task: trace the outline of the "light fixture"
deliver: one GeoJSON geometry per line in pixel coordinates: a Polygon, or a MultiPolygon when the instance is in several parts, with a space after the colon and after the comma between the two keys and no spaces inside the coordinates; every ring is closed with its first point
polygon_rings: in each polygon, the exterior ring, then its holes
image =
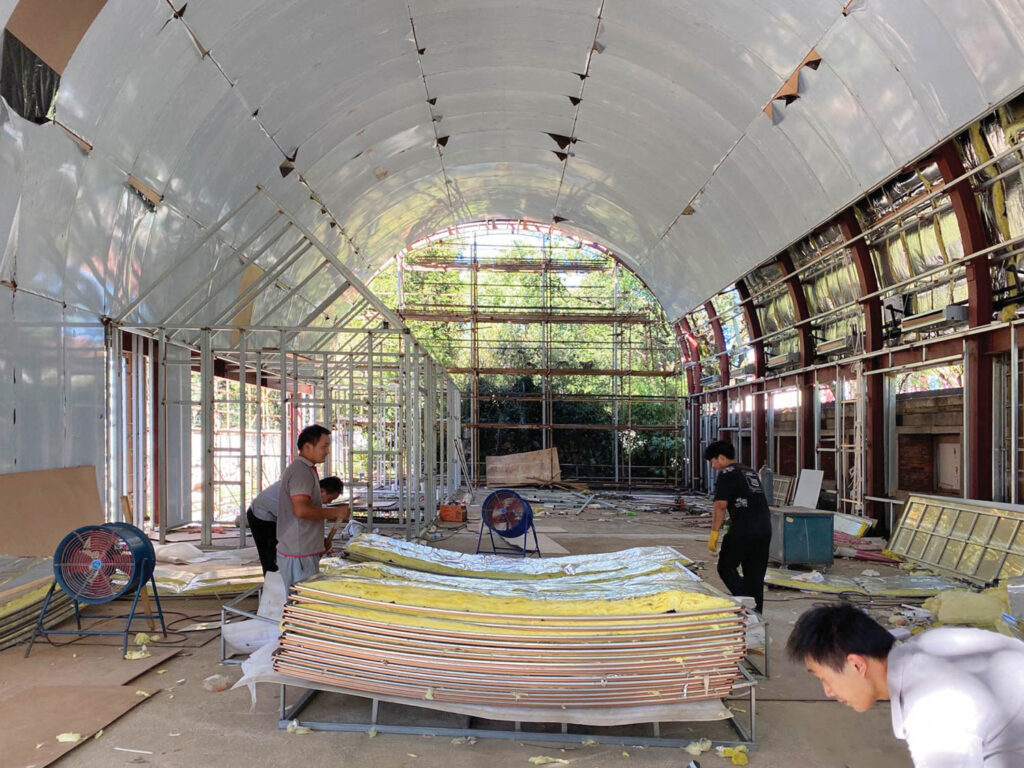
{"type": "Polygon", "coordinates": [[[968,318],[968,310],[965,306],[954,304],[927,312],[902,318],[900,327],[903,332],[924,330],[966,322],[968,318]]]}
{"type": "Polygon", "coordinates": [[[819,356],[824,356],[842,353],[853,349],[855,337],[852,334],[818,343],[816,346],[816,351],[819,356]]]}
{"type": "Polygon", "coordinates": [[[789,352],[771,356],[767,358],[767,366],[773,368],[778,368],[793,364],[798,363],[800,359],[799,353],[795,352],[789,352]]]}

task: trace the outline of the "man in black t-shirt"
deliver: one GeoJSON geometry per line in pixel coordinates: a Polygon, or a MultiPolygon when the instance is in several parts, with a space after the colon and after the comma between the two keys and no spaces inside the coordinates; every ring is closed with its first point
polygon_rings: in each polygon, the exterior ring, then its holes
{"type": "Polygon", "coordinates": [[[735,450],[731,442],[717,441],[706,447],[704,457],[718,473],[716,482],[712,518],[712,528],[708,543],[709,552],[716,553],[720,528],[728,511],[731,524],[723,540],[717,570],[724,583],[733,595],[754,597],[756,612],[763,613],[764,577],[767,569],[771,536],[771,525],[769,507],[757,473],[752,469],[735,462],[735,450]]]}

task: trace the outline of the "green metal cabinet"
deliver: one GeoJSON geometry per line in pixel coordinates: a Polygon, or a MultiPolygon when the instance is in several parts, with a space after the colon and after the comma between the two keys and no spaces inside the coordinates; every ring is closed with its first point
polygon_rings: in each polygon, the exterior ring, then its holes
{"type": "Polygon", "coordinates": [[[771,507],[772,537],[770,552],[770,559],[784,566],[793,565],[831,565],[833,561],[833,532],[834,520],[831,512],[791,507],[771,507]]]}

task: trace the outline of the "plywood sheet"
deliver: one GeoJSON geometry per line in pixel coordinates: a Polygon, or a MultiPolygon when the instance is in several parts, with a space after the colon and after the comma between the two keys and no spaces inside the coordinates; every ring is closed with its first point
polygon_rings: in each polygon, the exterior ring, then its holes
{"type": "Polygon", "coordinates": [[[79,733],[84,741],[149,697],[138,694],[135,686],[39,686],[24,689],[0,701],[0,757],[0,766],[45,766],[73,749],[77,743],[63,743],[56,740],[58,734],[68,732],[79,733]]]}
{"type": "MultiPolygon", "coordinates": [[[[44,640],[38,640],[29,657],[24,658],[24,647],[10,648],[0,654],[0,667],[4,670],[0,685],[0,700],[6,699],[24,689],[38,686],[73,685],[97,686],[123,685],[153,668],[165,663],[180,651],[180,647],[166,648],[150,647],[151,657],[129,661],[122,658],[120,645],[95,646],[78,643],[62,647],[51,646],[44,640]]],[[[68,637],[55,639],[56,642],[66,642],[68,637]]]]}
{"type": "Polygon", "coordinates": [[[493,487],[532,485],[542,485],[561,480],[561,475],[557,447],[544,450],[513,454],[502,456],[486,456],[486,480],[488,486],[493,487]]]}
{"type": "Polygon", "coordinates": [[[83,525],[101,525],[104,519],[96,477],[96,468],[92,466],[75,467],[0,475],[0,547],[5,555],[26,556],[52,556],[59,542],[71,531],[83,525]]]}
{"type": "Polygon", "coordinates": [[[87,30],[107,0],[23,0],[15,8],[7,22],[6,28],[60,75],[64,69],[87,30]]]}

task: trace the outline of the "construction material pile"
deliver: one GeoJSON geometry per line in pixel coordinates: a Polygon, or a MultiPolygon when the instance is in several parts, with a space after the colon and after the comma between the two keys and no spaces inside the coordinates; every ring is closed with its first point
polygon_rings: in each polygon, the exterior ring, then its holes
{"type": "MultiPolygon", "coordinates": [[[[36,626],[45,597],[53,581],[52,559],[48,557],[19,557],[0,555],[0,650],[28,639],[36,626]]],[[[45,623],[46,628],[52,628],[73,614],[75,607],[63,591],[57,590],[53,596],[45,623]]]]}
{"type": "MultiPolygon", "coordinates": [[[[340,565],[296,586],[284,611],[283,632],[273,669],[281,674],[373,695],[396,696],[435,702],[524,707],[555,710],[579,707],[635,707],[718,698],[732,693],[744,647],[744,627],[738,603],[706,585],[684,567],[685,559],[669,548],[650,548],[621,553],[541,560],[512,559],[493,556],[467,556],[465,575],[424,572],[377,561],[340,565]]],[[[360,538],[353,542],[353,551],[437,565],[443,559],[451,570],[451,554],[398,541],[389,545],[360,538]]]]}

